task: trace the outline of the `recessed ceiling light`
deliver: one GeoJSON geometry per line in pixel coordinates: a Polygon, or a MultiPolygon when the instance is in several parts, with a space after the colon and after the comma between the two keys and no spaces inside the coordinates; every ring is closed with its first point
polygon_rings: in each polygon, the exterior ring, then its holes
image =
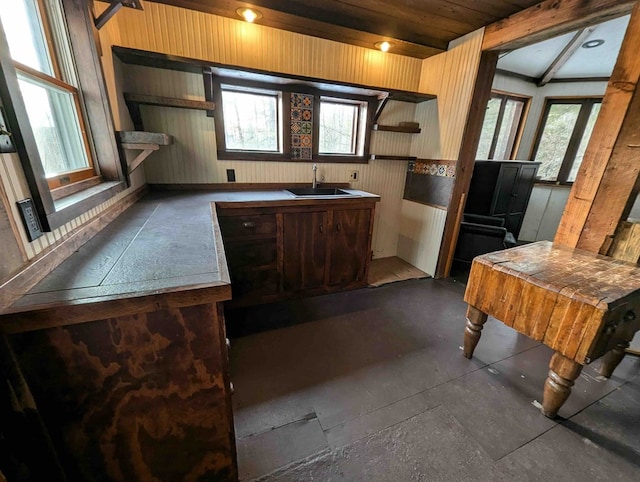
{"type": "Polygon", "coordinates": [[[383,41],[381,42],[377,42],[375,45],[375,47],[383,52],[387,52],[392,46],[393,45],[389,42],[387,41],[383,41]]]}
{"type": "Polygon", "coordinates": [[[606,40],[600,39],[595,39],[584,42],[582,45],[582,48],[589,49],[598,47],[604,44],[606,40]]]}
{"type": "Polygon", "coordinates": [[[236,9],[236,13],[246,21],[252,24],[256,20],[262,18],[262,13],[257,10],[249,8],[243,8],[245,7],[236,9]]]}

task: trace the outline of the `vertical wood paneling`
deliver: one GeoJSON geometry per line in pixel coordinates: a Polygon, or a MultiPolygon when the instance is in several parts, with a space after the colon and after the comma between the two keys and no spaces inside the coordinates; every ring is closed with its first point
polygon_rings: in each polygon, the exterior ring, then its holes
{"type": "MultiPolygon", "coordinates": [[[[423,61],[420,90],[437,94],[437,100],[421,104],[418,108],[417,117],[420,117],[426,135],[413,141],[412,152],[416,157],[454,160],[458,159],[471,101],[480,58],[483,28],[452,42],[448,51],[423,61]]],[[[399,234],[398,255],[415,266],[430,274],[435,273],[446,220],[447,211],[405,200],[401,208],[402,221],[399,234]]]]}
{"type": "Polygon", "coordinates": [[[122,10],[110,21],[118,24],[120,45],[128,47],[202,59],[214,62],[279,72],[368,85],[415,91],[419,84],[422,60],[391,54],[364,48],[294,33],[200,12],[150,2],[145,4],[145,11],[129,9],[122,10]]]}
{"type": "Polygon", "coordinates": [[[443,234],[447,211],[442,209],[420,204],[410,201],[403,200],[401,207],[401,223],[398,244],[398,255],[411,264],[431,275],[435,273],[440,246],[443,234]]]}
{"type": "MultiPolygon", "coordinates": [[[[235,169],[237,182],[312,182],[311,164],[306,162],[217,161],[214,120],[200,111],[148,106],[142,106],[142,113],[145,130],[170,133],[173,137],[174,143],[157,151],[144,162],[145,177],[148,183],[226,183],[226,169],[235,169]]],[[[395,161],[373,161],[368,164],[341,164],[319,163],[318,177],[326,182],[348,182],[351,171],[358,170],[360,179],[351,187],[377,193],[383,198],[376,208],[376,218],[373,244],[374,256],[379,257],[395,256],[397,245],[401,207],[407,163],[395,161]]],[[[125,66],[128,91],[156,95],[181,97],[204,100],[203,82],[200,75],[136,66],[125,66]]],[[[413,136],[408,134],[385,132],[374,132],[372,136],[372,152],[409,155],[413,136]]],[[[401,121],[415,120],[416,104],[390,101],[380,117],[381,123],[394,125],[401,121]]]]}

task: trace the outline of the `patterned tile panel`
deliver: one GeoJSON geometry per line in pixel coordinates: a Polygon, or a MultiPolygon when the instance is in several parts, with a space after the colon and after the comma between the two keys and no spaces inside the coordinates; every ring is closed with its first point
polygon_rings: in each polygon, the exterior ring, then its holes
{"type": "Polygon", "coordinates": [[[312,95],[292,93],[291,96],[291,159],[311,160],[312,158],[313,99],[312,95]]]}
{"type": "Polygon", "coordinates": [[[454,178],[456,175],[456,165],[455,161],[443,160],[418,160],[416,161],[410,161],[408,167],[408,172],[416,174],[428,175],[454,178]]]}

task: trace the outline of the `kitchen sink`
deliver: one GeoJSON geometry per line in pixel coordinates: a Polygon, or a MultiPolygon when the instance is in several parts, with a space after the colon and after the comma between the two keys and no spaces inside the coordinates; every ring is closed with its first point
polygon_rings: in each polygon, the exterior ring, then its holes
{"type": "Polygon", "coordinates": [[[294,188],[286,190],[296,196],[307,196],[311,197],[314,196],[352,196],[352,194],[337,188],[294,188]]]}

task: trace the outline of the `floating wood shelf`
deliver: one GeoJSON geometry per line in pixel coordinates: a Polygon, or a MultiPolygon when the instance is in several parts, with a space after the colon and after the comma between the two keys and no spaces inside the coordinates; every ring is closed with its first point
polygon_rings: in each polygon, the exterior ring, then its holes
{"type": "Polygon", "coordinates": [[[165,145],[169,145],[173,143],[173,139],[170,135],[162,133],[157,133],[138,131],[118,131],[117,136],[121,146],[125,149],[143,151],[128,165],[128,173],[130,174],[153,152],[159,150],[160,146],[165,145]]]}
{"type": "Polygon", "coordinates": [[[384,131],[415,134],[421,133],[421,128],[417,127],[400,125],[398,126],[394,126],[378,124],[374,124],[373,129],[375,131],[384,131]]]}
{"type": "Polygon", "coordinates": [[[142,94],[128,93],[123,94],[128,109],[135,127],[136,131],[144,131],[140,109],[140,105],[147,105],[168,107],[188,109],[203,110],[211,113],[215,108],[215,103],[210,101],[205,101],[177,98],[142,94]]]}
{"type": "Polygon", "coordinates": [[[382,160],[405,161],[416,161],[418,157],[412,156],[405,156],[383,155],[379,155],[371,154],[369,160],[382,160]]]}

